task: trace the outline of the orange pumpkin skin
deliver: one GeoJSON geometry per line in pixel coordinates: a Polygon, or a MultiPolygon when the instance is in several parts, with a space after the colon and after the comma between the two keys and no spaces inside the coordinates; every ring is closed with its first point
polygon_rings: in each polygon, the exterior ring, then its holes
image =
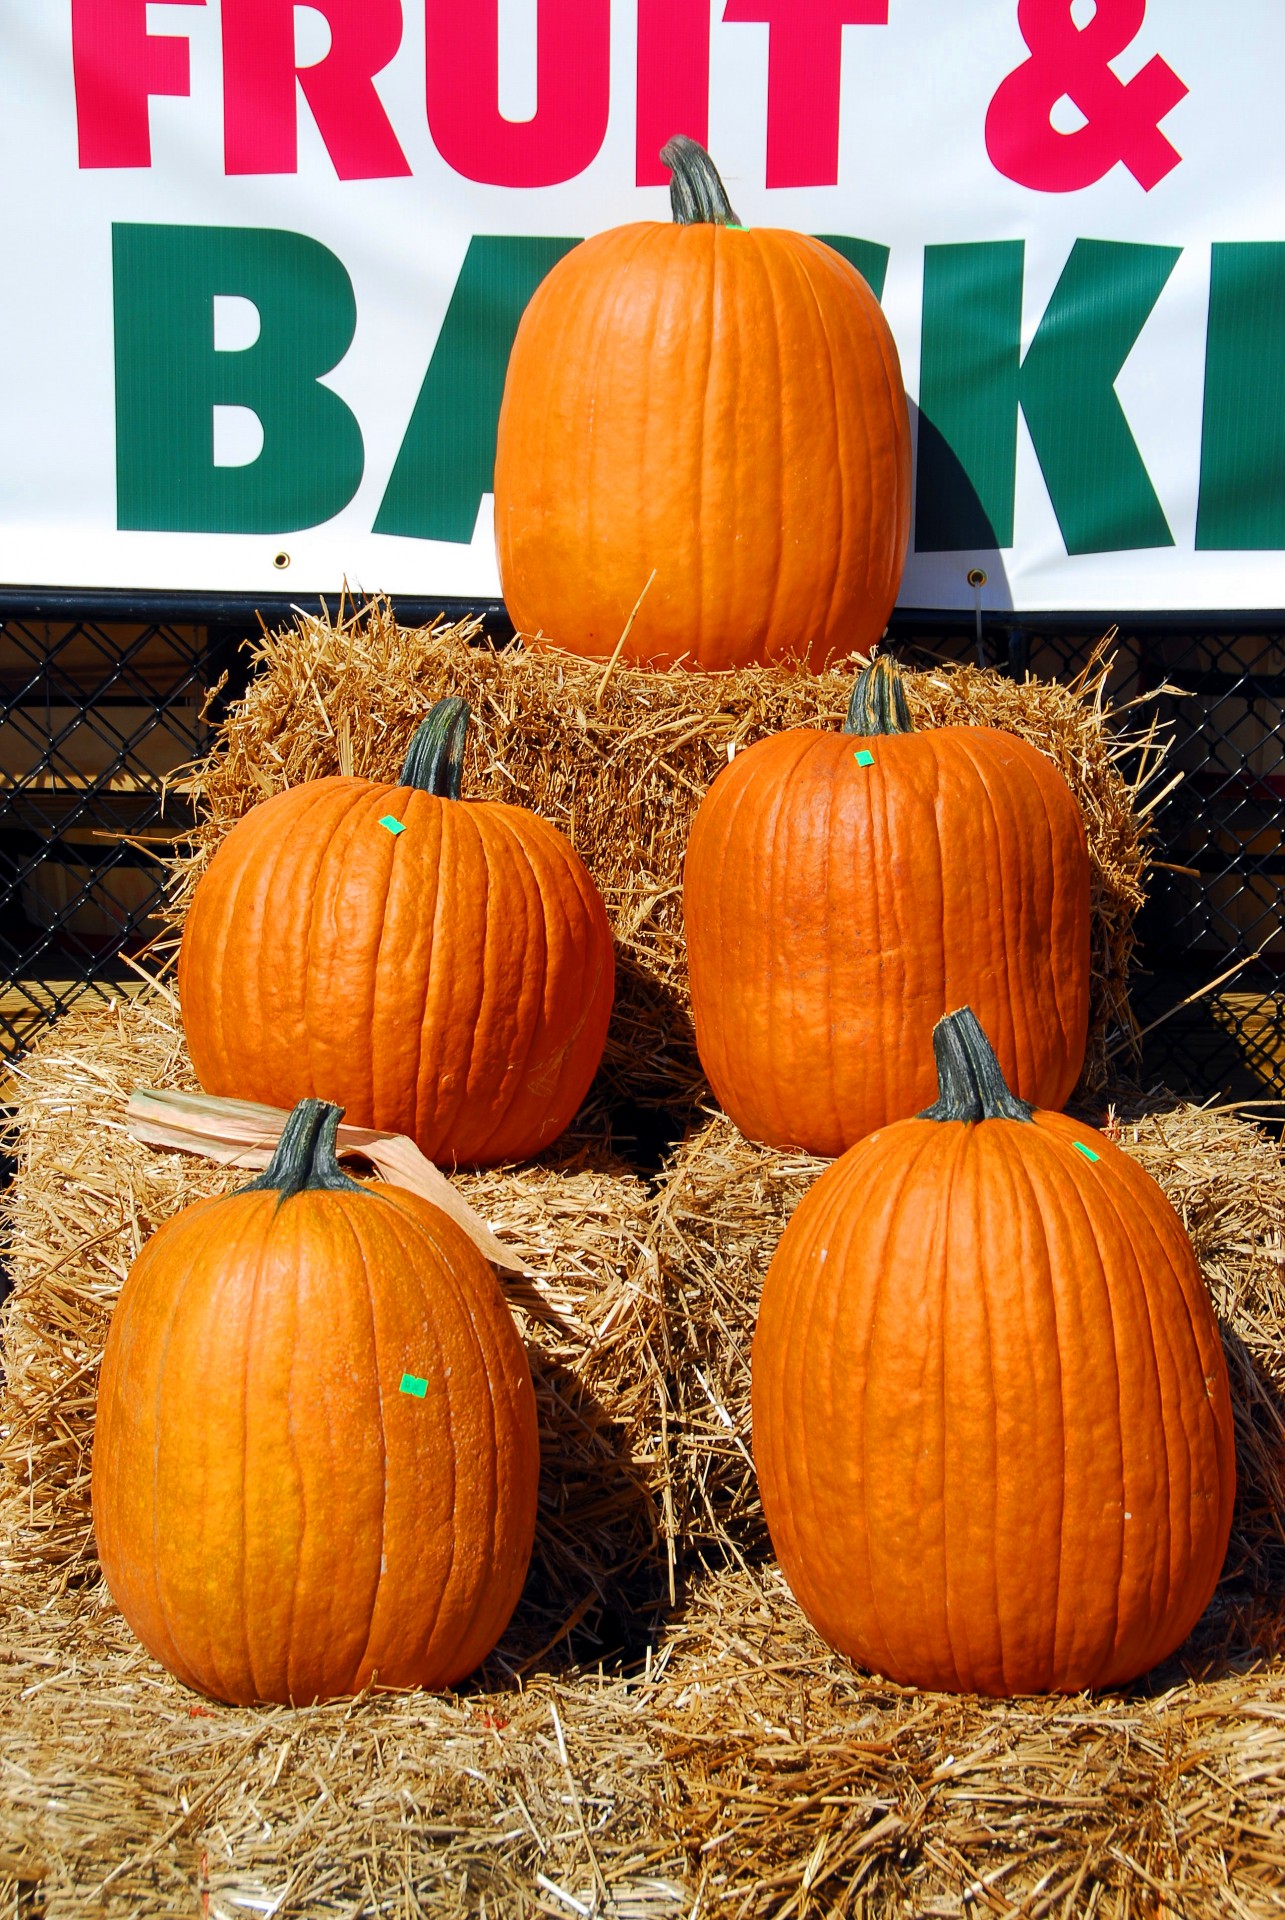
{"type": "Polygon", "coordinates": [[[495,1645],[518,1599],[533,1546],[539,1449],[533,1389],[522,1343],[490,1268],[460,1229],[429,1202],[390,1186],[345,1191],[249,1191],[192,1205],[158,1229],[131,1268],[114,1314],[102,1366],[91,1482],[99,1558],[115,1603],[149,1651],[186,1684],[225,1702],[304,1702],[357,1692],[366,1685],[444,1687],[470,1673],[495,1645]],[[428,1382],[422,1399],[399,1389],[404,1374],[428,1382]]]}
{"type": "Polygon", "coordinates": [[[622,652],[628,662],[716,669],[789,659],[820,669],[831,657],[874,645],[884,629],[899,589],[909,532],[911,455],[907,408],[895,344],[875,297],[854,267],[819,240],[783,229],[740,229],[710,215],[693,224],[636,223],[599,234],[564,255],[537,290],[516,331],[499,419],[494,489],[497,554],[505,603],[518,630],[585,656],[611,655],[643,596],[622,652]]]}
{"type": "Polygon", "coordinates": [[[906,734],[830,734],[796,728],[754,743],[720,773],[695,815],[685,856],[683,902],[692,1007],[699,1055],[719,1103],[748,1137],[833,1157],[878,1127],[914,1114],[934,1097],[931,1030],[950,1009],[969,1003],[992,1038],[1005,1076],[1022,1097],[1054,1109],[1066,1103],[1084,1065],[1089,1009],[1089,868],[1085,828],[1072,792],[1051,761],[1014,735],[979,727],[945,727],[906,734]]]}
{"type": "Polygon", "coordinates": [[[601,1059],[613,998],[615,962],[605,908],[579,856],[557,829],[525,809],[500,803],[463,801],[418,788],[337,776],[301,784],[254,807],[227,835],[197,886],[183,932],[178,973],[182,1019],[193,1066],[205,1091],[283,1106],[313,1095],[343,1103],[351,1123],[410,1134],[428,1157],[445,1164],[487,1165],[529,1157],[549,1144],[574,1117],[601,1059]],[[387,817],[404,826],[396,834],[380,823],[387,817]]]}
{"type": "Polygon", "coordinates": [[[1186,1234],[1161,1190],[1132,1160],[1095,1131],[1058,1114],[1035,1112],[1033,1122],[905,1120],[861,1142],[822,1175],[789,1222],[766,1278],[752,1355],[754,1456],[772,1541],[795,1595],[823,1637],[858,1663],[905,1684],[998,1695],[1117,1685],[1147,1670],[1180,1645],[1211,1598],[1227,1547],[1234,1492],[1234,1442],[1226,1367],[1214,1317],[1186,1234]]]}

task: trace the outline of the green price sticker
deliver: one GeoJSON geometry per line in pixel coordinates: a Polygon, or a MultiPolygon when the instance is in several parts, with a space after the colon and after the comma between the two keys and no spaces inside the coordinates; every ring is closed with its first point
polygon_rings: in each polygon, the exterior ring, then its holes
{"type": "Polygon", "coordinates": [[[422,1399],[426,1397],[428,1386],[427,1380],[404,1372],[398,1389],[403,1393],[422,1399]]]}
{"type": "Polygon", "coordinates": [[[406,829],[404,824],[391,815],[387,815],[380,818],[378,823],[394,836],[401,833],[406,829]]]}
{"type": "Polygon", "coordinates": [[[1100,1156],[1086,1145],[1076,1140],[1073,1144],[1076,1151],[1089,1161],[1095,1163],[1099,1160],[1100,1156]]]}
{"type": "Polygon", "coordinates": [[[857,765],[864,767],[868,767],[872,765],[874,760],[873,752],[867,750],[858,750],[854,755],[857,765]]]}

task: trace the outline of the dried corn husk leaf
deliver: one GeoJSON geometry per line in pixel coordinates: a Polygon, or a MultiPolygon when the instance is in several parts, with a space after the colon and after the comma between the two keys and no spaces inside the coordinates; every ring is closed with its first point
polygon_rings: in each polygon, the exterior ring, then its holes
{"type": "MultiPolygon", "coordinates": [[[[150,1146],[200,1155],[221,1165],[258,1170],[268,1165],[289,1111],[259,1103],[170,1089],[134,1088],[126,1104],[126,1125],[131,1138],[150,1146]]],[[[453,1218],[496,1271],[521,1274],[527,1271],[459,1195],[440,1171],[407,1136],[340,1124],[336,1134],[338,1157],[367,1160],[384,1180],[419,1194],[453,1218]]]]}

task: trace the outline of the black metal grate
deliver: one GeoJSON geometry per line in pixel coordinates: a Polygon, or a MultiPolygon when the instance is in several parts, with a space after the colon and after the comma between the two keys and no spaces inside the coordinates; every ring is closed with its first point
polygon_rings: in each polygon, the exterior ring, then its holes
{"type": "Polygon", "coordinates": [[[205,711],[209,694],[233,661],[235,641],[225,630],[183,625],[8,619],[0,627],[0,1048],[18,1051],[75,1000],[87,994],[105,998],[134,976],[127,962],[155,934],[163,875],[158,857],[190,826],[190,810],[182,792],[165,792],[166,778],[205,749],[213,716],[205,711]]]}
{"type": "Polygon", "coordinates": [[[1153,975],[1134,998],[1143,1024],[1234,968],[1232,975],[1157,1030],[1148,1064],[1170,1084],[1199,1097],[1257,1099],[1285,1096],[1285,856],[1281,842],[1285,813],[1285,631],[1254,634],[1221,632],[1150,638],[1139,652],[1139,688],[1173,687],[1158,701],[1158,711],[1174,730],[1173,768],[1184,777],[1157,813],[1158,858],[1140,928],[1144,955],[1153,975]]]}
{"type": "MultiPolygon", "coordinates": [[[[191,825],[182,789],[165,791],[166,777],[205,750],[218,713],[209,696],[225,675],[224,700],[244,685],[241,643],[253,620],[207,625],[116,617],[43,622],[26,614],[0,624],[0,1049],[12,1053],[85,993],[106,998],[134,978],[127,962],[156,932],[162,852],[191,825]]],[[[1185,777],[1156,813],[1158,866],[1141,926],[1143,970],[1134,994],[1143,1027],[1231,968],[1235,975],[1158,1025],[1146,1046],[1143,1075],[1200,1098],[1266,1099],[1285,1095],[1285,627],[1259,632],[1176,632],[1151,624],[1119,633],[1112,689],[1119,698],[1167,687],[1157,710],[1174,731],[1172,766],[1185,777]]],[[[1098,634],[990,619],[981,642],[987,663],[1015,673],[1067,679],[1087,662],[1098,634]]],[[[959,659],[977,657],[976,634],[898,615],[895,637],[959,659]]]]}
{"type": "MultiPolygon", "coordinates": [[[[1276,623],[1257,632],[1172,630],[1153,621],[1118,632],[1110,693],[1118,701],[1143,693],[1158,696],[1147,706],[1173,734],[1168,769],[1183,778],[1155,810],[1155,865],[1139,926],[1141,967],[1132,1001],[1140,1027],[1159,1022],[1144,1041],[1142,1077],[1198,1099],[1268,1100],[1285,1097],[1285,631],[1276,623]]],[[[1068,680],[1088,662],[1099,634],[995,624],[982,637],[986,663],[1014,673],[1068,680]]],[[[952,658],[977,658],[976,637],[958,635],[938,646],[952,658]]]]}

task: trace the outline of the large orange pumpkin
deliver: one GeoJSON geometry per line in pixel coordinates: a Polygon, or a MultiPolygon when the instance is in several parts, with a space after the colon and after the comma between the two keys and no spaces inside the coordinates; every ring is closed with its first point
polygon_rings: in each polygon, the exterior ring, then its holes
{"type": "Polygon", "coordinates": [[[931,1111],[866,1138],[823,1174],[788,1224],[766,1278],[753,1349],[753,1446],[765,1513],[783,1572],[821,1635],[859,1663],[905,1684],[994,1694],[1072,1690],[1127,1682],[1178,1647],[1210,1600],[1227,1547],[1234,1490],[1234,1445],[1226,1366],[1210,1303],[1183,1228],[1156,1183],[1102,1135],[1062,1115],[1034,1111],[1009,1093],[978,1024],[967,1009],[944,1020],[936,1038],[942,1091],[931,1111]]]}
{"type": "Polygon", "coordinates": [[[1065,779],[1032,745],[999,730],[968,726],[913,731],[895,666],[885,655],[858,679],[844,733],[794,729],[756,742],[721,772],[695,815],[685,859],[683,898],[692,1004],[699,1055],[717,1098],[745,1134],[768,1142],[835,1156],[876,1127],[912,1115],[933,1096],[931,1037],[935,1022],[959,1004],[971,1004],[995,1043],[1003,1069],[1021,1096],[1051,1108],[1063,1105],[1082,1070],[1087,1036],[1089,971],[1089,867],[1084,823],[1065,779]]]}
{"type": "Polygon", "coordinates": [[[338,1108],[306,1100],[290,1116],[270,1168],[240,1193],[187,1207],[149,1239],[129,1273],[114,1313],[102,1366],[91,1483],[98,1552],[114,1600],[147,1648],[184,1682],[226,1702],[305,1701],[352,1693],[373,1681],[395,1687],[448,1685],[472,1671],[498,1641],[522,1588],[534,1534],[539,1451],[533,1390],[523,1346],[492,1271],[459,1227],[424,1199],[393,1187],[359,1185],[342,1173],[333,1154],[338,1108]]]}
{"type": "Polygon", "coordinates": [[[529,1156],[549,1144],[572,1119],[600,1062],[612,1004],[615,964],[603,901],[577,854],[558,830],[521,806],[459,799],[468,706],[453,698],[439,703],[420,726],[396,786],[341,775],[305,783],[255,806],[227,835],[198,884],[183,931],[178,980],[184,1028],[194,1068],[205,1091],[279,1105],[316,1095],[345,1105],[352,1123],[411,1135],[427,1156],[445,1164],[491,1164],[529,1156]]]}
{"type": "Polygon", "coordinates": [[[822,663],[879,640],[898,591],[908,539],[911,459],[907,410],[896,348],[878,303],[857,270],[822,241],[788,230],[740,227],[707,153],[681,136],[666,146],[675,223],[643,222],[605,231],[569,251],[541,284],[522,317],[512,349],[499,422],[494,484],[497,551],[505,602],[518,629],[584,655],[610,655],[628,626],[623,655],[632,661],[716,669],[787,658],[822,663]]]}

